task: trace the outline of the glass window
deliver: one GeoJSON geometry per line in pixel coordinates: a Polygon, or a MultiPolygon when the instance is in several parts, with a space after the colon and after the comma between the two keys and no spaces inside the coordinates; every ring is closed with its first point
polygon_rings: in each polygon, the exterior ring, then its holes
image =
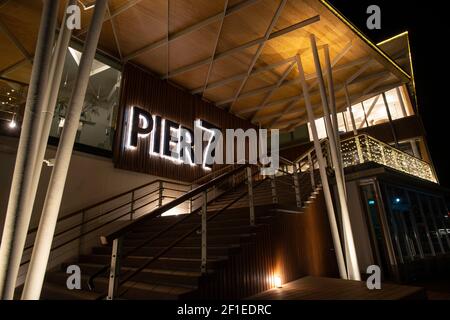
{"type": "MultiPolygon", "coordinates": [[[[352,105],[352,111],[355,122],[356,128],[360,129],[388,122],[389,120],[384,100],[381,94],[359,103],[352,105]]],[[[413,114],[410,103],[406,96],[403,87],[399,87],[386,92],[386,98],[392,118],[393,120],[409,116],[413,114]]],[[[353,130],[352,122],[350,112],[345,111],[338,114],[338,121],[339,131],[342,133],[348,132],[353,130]]],[[[315,121],[318,132],[319,139],[325,138],[327,137],[323,118],[320,118],[315,121]]],[[[308,124],[310,139],[312,142],[312,137],[310,125],[308,124]]]]}
{"type": "MultiPolygon", "coordinates": [[[[121,75],[120,71],[98,60],[94,60],[90,75],[88,86],[75,142],[110,151],[112,147],[118,106],[121,75]]],[[[82,53],[75,49],[70,47],[67,52],[61,84],[50,135],[54,137],[59,137],[63,129],[67,110],[82,53]]]]}
{"type": "Polygon", "coordinates": [[[388,91],[385,93],[391,116],[393,120],[405,117],[411,115],[410,112],[403,102],[405,101],[401,92],[398,88],[388,91]]]}

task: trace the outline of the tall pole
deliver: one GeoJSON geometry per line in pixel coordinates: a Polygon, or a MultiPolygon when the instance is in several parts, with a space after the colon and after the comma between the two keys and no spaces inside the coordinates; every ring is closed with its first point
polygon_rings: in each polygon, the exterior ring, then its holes
{"type": "Polygon", "coordinates": [[[329,186],[326,170],[326,166],[322,151],[321,144],[319,140],[314,115],[313,109],[310,98],[308,85],[307,84],[300,55],[297,55],[297,64],[299,73],[299,77],[302,88],[305,103],[307,111],[308,121],[310,124],[311,131],[313,138],[319,168],[320,176],[321,177],[327,211],[335,252],[337,263],[341,279],[348,279],[347,270],[344,259],[340,237],[335,215],[331,193],[329,186]]]}
{"type": "Polygon", "coordinates": [[[314,34],[310,34],[310,39],[319,88],[324,113],[324,117],[327,123],[327,128],[329,128],[329,142],[332,161],[334,163],[336,180],[341,211],[345,246],[347,255],[347,267],[349,279],[354,280],[360,280],[360,275],[356,252],[351,225],[345,190],[345,182],[343,179],[341,165],[338,155],[336,143],[332,129],[332,125],[330,117],[324,80],[322,72],[316,41],[314,34]]]}
{"type": "MultiPolygon", "coordinates": [[[[34,205],[35,198],[38,187],[44,159],[48,140],[53,118],[54,111],[59,91],[67,49],[69,44],[72,32],[69,28],[66,27],[66,14],[65,14],[62,21],[60,30],[53,54],[49,74],[48,84],[45,96],[44,106],[41,117],[41,122],[40,139],[35,163],[35,167],[30,195],[30,205],[34,205]]],[[[68,6],[76,4],[76,0],[69,0],[68,6]]]]}
{"type": "Polygon", "coordinates": [[[388,117],[389,122],[392,134],[396,147],[396,148],[400,148],[399,147],[398,141],[396,133],[392,120],[392,118],[387,100],[385,93],[384,91],[382,94],[382,95],[386,110],[388,117]]]}
{"type": "Polygon", "coordinates": [[[345,90],[345,94],[348,111],[350,115],[354,136],[356,136],[358,133],[354,116],[352,109],[351,101],[349,95],[347,85],[345,85],[344,88],[345,90]]]}
{"type": "Polygon", "coordinates": [[[15,286],[32,212],[32,206],[29,195],[32,186],[32,182],[39,142],[40,118],[44,105],[45,97],[45,92],[47,88],[52,48],[54,39],[59,1],[44,0],[43,7],[31,76],[18,148],[3,233],[0,251],[0,299],[13,299],[15,286]]]}
{"type": "Polygon", "coordinates": [[[66,119],[56,155],[55,164],[50,180],[38,229],[31,259],[22,295],[22,299],[30,300],[33,299],[39,299],[44,279],[60,206],[72,152],[79,124],[80,117],[90,76],[92,65],[94,59],[107,5],[107,0],[97,0],[80,61],[78,72],[68,107],[66,119]]]}
{"type": "MultiPolygon", "coordinates": [[[[407,117],[408,116],[403,98],[399,87],[396,87],[396,91],[397,97],[399,101],[401,108],[403,117],[407,117]]],[[[410,139],[409,142],[411,146],[412,151],[414,156],[420,159],[420,153],[418,149],[416,144],[415,139],[410,139]]]]}
{"type": "MultiPolygon", "coordinates": [[[[324,49],[325,57],[325,65],[327,72],[326,74],[329,94],[329,106],[330,106],[329,110],[331,113],[331,117],[334,130],[335,138],[335,142],[337,146],[337,152],[339,167],[342,177],[345,177],[342,162],[341,145],[338,120],[337,114],[335,94],[334,84],[331,64],[329,51],[329,47],[327,44],[324,49]]],[[[345,178],[344,179],[344,184],[345,196],[347,196],[345,185],[345,178]]]]}

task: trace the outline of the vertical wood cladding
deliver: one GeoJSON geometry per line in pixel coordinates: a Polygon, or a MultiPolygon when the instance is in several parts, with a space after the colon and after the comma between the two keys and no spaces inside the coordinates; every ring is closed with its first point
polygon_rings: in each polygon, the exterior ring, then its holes
{"type": "MultiPolygon", "coordinates": [[[[150,139],[140,139],[137,150],[126,149],[123,142],[126,125],[126,114],[131,106],[135,106],[146,110],[152,114],[178,123],[187,128],[193,129],[194,122],[197,118],[204,120],[222,129],[225,135],[225,129],[241,128],[245,130],[253,126],[247,121],[239,118],[203,100],[199,96],[194,96],[166,82],[161,80],[137,67],[127,63],[123,69],[119,112],[115,137],[114,156],[114,163],[117,168],[135,171],[183,181],[192,181],[207,173],[200,165],[194,166],[173,163],[169,160],[155,156],[150,156],[149,151],[150,139]]],[[[213,170],[219,169],[221,165],[214,165],[213,170]]]]}
{"type": "Polygon", "coordinates": [[[311,204],[301,213],[292,214],[282,213],[272,218],[268,223],[259,225],[255,236],[251,241],[241,242],[239,252],[230,255],[224,266],[216,268],[214,274],[203,277],[198,289],[185,298],[198,299],[240,299],[249,297],[272,288],[274,275],[280,276],[284,284],[305,276],[335,277],[339,278],[339,274],[328,220],[323,192],[320,192],[311,204]]]}

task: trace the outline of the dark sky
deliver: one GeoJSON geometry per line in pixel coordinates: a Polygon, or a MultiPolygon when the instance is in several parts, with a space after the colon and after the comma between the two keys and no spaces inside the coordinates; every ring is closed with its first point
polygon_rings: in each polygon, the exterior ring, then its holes
{"type": "Polygon", "coordinates": [[[449,75],[450,64],[445,60],[450,59],[450,46],[448,39],[450,18],[446,9],[443,5],[446,1],[425,1],[391,0],[380,1],[354,0],[328,0],[334,6],[352,22],[375,43],[405,31],[409,31],[416,83],[419,112],[422,117],[427,133],[427,138],[432,157],[442,186],[450,187],[450,160],[447,156],[450,143],[448,139],[450,135],[450,122],[448,116],[450,86],[449,75]],[[369,16],[366,12],[368,6],[374,4],[381,8],[381,30],[369,30],[366,26],[366,21],[369,16]]]}

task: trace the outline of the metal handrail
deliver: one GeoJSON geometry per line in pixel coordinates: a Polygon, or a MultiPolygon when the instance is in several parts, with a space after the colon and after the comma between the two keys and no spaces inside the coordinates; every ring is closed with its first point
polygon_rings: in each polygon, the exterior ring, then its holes
{"type": "Polygon", "coordinates": [[[101,236],[101,242],[105,245],[109,243],[113,240],[123,236],[127,234],[133,230],[137,226],[144,222],[148,221],[157,217],[169,210],[174,208],[184,202],[189,200],[193,197],[208,189],[218,183],[233,175],[237,172],[248,166],[247,163],[236,168],[231,171],[220,176],[192,190],[170,202],[161,206],[150,213],[135,220],[131,222],[125,226],[114,232],[106,236],[101,236]]]}
{"type": "MultiPolygon", "coordinates": [[[[249,208],[249,225],[255,226],[255,216],[254,189],[269,179],[268,176],[261,176],[262,179],[257,178],[261,168],[245,163],[228,172],[224,173],[208,182],[165,204],[145,215],[129,223],[118,230],[100,238],[103,245],[112,244],[111,263],[103,267],[90,277],[88,283],[90,289],[94,290],[94,279],[109,270],[108,295],[102,295],[99,299],[106,297],[113,299],[119,292],[120,287],[162,256],[196,231],[201,230],[201,273],[207,273],[207,223],[223,212],[248,194],[249,208]],[[203,198],[203,204],[195,210],[190,209],[190,213],[172,223],[148,238],[144,239],[125,252],[122,252],[122,244],[126,236],[137,228],[173,209],[186,201],[199,197],[203,198]],[[201,222],[190,230],[184,233],[151,257],[141,265],[126,273],[121,275],[121,261],[185,221],[194,213],[201,211],[201,222]],[[236,187],[236,182],[239,186],[246,181],[247,188],[223,207],[207,216],[208,204],[217,198],[208,199],[207,193],[223,182],[230,181],[229,178],[233,178],[232,187],[224,192],[229,191],[236,187]],[[243,171],[245,175],[241,175],[243,171]]],[[[300,180],[298,176],[298,168],[294,162],[281,158],[280,162],[293,167],[295,172],[291,173],[278,167],[277,171],[293,178],[292,182],[295,192],[297,207],[302,207],[302,199],[300,189],[300,180]]],[[[276,174],[269,176],[272,191],[272,203],[278,203],[277,187],[275,182],[276,174]]],[[[277,180],[283,184],[292,185],[286,181],[277,180]]]]}
{"type": "MultiPolygon", "coordinates": [[[[164,248],[138,268],[131,273],[127,274],[125,278],[121,279],[118,285],[119,287],[128,281],[166,253],[182,241],[195,232],[201,227],[201,223],[175,240],[169,245],[164,248]]],[[[191,217],[191,214],[195,213],[201,210],[203,208],[198,208],[187,215],[165,228],[149,238],[144,240],[139,244],[126,252],[121,254],[121,259],[124,259],[151,242],[182,223],[183,222],[191,217]]],[[[91,291],[95,289],[94,282],[95,278],[106,272],[110,269],[110,264],[107,264],[91,276],[88,281],[88,285],[91,291]]],[[[245,191],[240,195],[229,203],[224,207],[218,210],[206,220],[208,222],[224,211],[243,197],[247,192],[245,191]]],[[[224,180],[238,172],[245,169],[249,165],[245,165],[235,169],[231,175],[225,174],[220,177],[221,179],[216,180],[216,183],[220,183],[224,180]]],[[[257,183],[254,187],[255,188],[265,181],[264,179],[257,183]]],[[[108,295],[104,294],[96,299],[103,299],[108,295]]],[[[233,186],[224,192],[230,191],[237,186],[233,186]]],[[[239,184],[243,184],[242,180],[239,184]]],[[[200,191],[205,193],[205,190],[200,191]]],[[[216,200],[212,199],[209,202],[216,200]]],[[[256,171],[253,176],[257,174],[256,171]]],[[[165,211],[171,210],[169,208],[165,211]]]]}
{"type": "MultiPolygon", "coordinates": [[[[152,181],[110,197],[61,217],[57,221],[58,224],[70,219],[84,214],[90,210],[123,197],[127,195],[131,195],[140,190],[155,185],[161,186],[145,194],[114,207],[102,213],[82,222],[71,225],[64,229],[55,233],[54,238],[59,237],[98,219],[106,216],[120,209],[133,204],[142,199],[158,192],[166,190],[181,192],[187,191],[163,186],[164,183],[182,186],[190,186],[188,183],[171,181],[162,179],[157,179],[152,181]]],[[[91,233],[111,224],[132,213],[132,211],[130,210],[113,219],[79,234],[51,248],[51,252],[56,250],[91,233]]],[[[133,208],[134,212],[157,201],[170,197],[171,196],[162,196],[138,206],[140,207],[133,208]]],[[[29,229],[27,236],[37,232],[39,226],[29,229]]],[[[28,250],[34,247],[34,242],[24,247],[24,251],[28,250]]],[[[31,258],[28,258],[20,263],[20,267],[30,262],[31,258]]]]}

